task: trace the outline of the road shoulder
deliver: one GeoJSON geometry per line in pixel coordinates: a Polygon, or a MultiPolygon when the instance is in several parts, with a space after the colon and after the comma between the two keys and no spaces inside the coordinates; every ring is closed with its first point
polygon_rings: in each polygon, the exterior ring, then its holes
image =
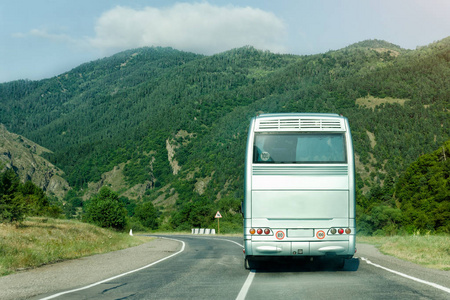
{"type": "Polygon", "coordinates": [[[423,280],[431,282],[450,288],[450,271],[443,271],[429,268],[388,255],[383,254],[374,246],[369,244],[358,243],[356,257],[363,257],[374,263],[398,272],[423,280]]]}
{"type": "Polygon", "coordinates": [[[13,299],[23,299],[46,293],[61,291],[70,289],[93,283],[145,266],[170,255],[178,251],[182,245],[178,241],[160,238],[157,238],[149,242],[135,247],[104,254],[95,255],[78,259],[66,261],[45,266],[35,269],[28,270],[6,276],[0,277],[0,299],[6,300],[13,299]]]}

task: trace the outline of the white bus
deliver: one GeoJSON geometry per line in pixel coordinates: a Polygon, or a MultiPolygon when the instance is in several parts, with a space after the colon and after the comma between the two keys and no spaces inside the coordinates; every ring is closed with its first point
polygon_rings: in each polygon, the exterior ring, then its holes
{"type": "Polygon", "coordinates": [[[355,168],[352,141],[348,120],[336,114],[312,114],[291,113],[287,114],[264,114],[251,119],[247,143],[245,169],[245,192],[242,210],[244,217],[244,249],[245,265],[247,269],[254,268],[258,258],[272,258],[276,256],[291,257],[299,257],[332,256],[343,260],[353,257],[355,250],[355,168]]]}

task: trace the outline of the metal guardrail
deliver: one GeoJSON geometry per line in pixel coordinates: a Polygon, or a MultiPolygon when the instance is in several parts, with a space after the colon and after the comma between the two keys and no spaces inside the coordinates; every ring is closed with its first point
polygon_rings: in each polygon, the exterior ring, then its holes
{"type": "Polygon", "coordinates": [[[203,228],[192,228],[191,231],[192,234],[208,234],[215,235],[216,233],[215,229],[203,228]]]}

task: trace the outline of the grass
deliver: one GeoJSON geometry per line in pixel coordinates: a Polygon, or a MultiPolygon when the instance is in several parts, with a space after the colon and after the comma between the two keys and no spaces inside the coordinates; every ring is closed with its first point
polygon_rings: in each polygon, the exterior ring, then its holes
{"type": "Polygon", "coordinates": [[[371,237],[357,236],[357,242],[372,244],[376,246],[383,254],[389,255],[408,261],[430,268],[448,271],[450,271],[450,235],[409,235],[405,236],[377,236],[371,237]]]}
{"type": "Polygon", "coordinates": [[[40,266],[64,260],[78,258],[86,256],[118,250],[138,245],[151,240],[151,238],[143,237],[131,236],[125,233],[120,233],[98,227],[88,224],[75,221],[46,218],[29,218],[20,225],[16,226],[9,224],[0,224],[0,276],[6,275],[16,271],[40,266]]]}
{"type": "Polygon", "coordinates": [[[384,98],[377,98],[369,95],[363,98],[359,98],[356,100],[356,104],[369,108],[375,109],[378,106],[385,103],[397,103],[401,105],[402,106],[404,106],[405,102],[410,100],[408,99],[396,99],[388,97],[384,98]]]}

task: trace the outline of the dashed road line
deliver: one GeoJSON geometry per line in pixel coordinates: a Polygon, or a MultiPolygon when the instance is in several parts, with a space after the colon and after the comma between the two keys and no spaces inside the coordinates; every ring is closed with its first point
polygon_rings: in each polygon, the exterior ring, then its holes
{"type": "Polygon", "coordinates": [[[246,280],[237,297],[236,300],[244,300],[247,294],[253,280],[255,275],[255,271],[253,270],[251,270],[246,280]]]}

